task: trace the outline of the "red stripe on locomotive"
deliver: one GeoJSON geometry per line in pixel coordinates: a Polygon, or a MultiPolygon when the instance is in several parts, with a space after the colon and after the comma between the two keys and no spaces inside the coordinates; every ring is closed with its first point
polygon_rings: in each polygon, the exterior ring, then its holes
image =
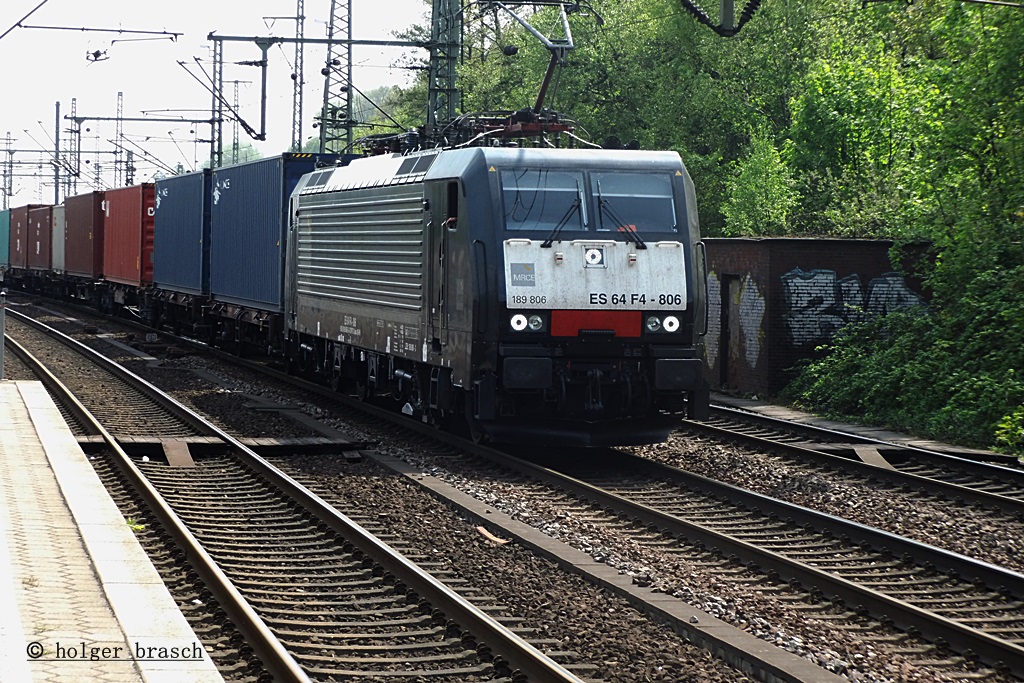
{"type": "Polygon", "coordinates": [[[639,337],[641,333],[641,311],[582,310],[554,310],[551,316],[551,336],[574,337],[578,336],[581,330],[596,331],[614,331],[616,337],[639,337]]]}

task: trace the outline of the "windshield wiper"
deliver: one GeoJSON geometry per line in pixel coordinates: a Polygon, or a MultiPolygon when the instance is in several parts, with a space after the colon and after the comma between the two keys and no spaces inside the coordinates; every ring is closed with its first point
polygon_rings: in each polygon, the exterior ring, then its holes
{"type": "Polygon", "coordinates": [[[604,211],[607,210],[608,214],[618,226],[618,231],[623,234],[627,240],[635,243],[638,249],[648,249],[645,243],[638,233],[635,225],[629,224],[622,220],[612,208],[610,202],[604,199],[601,192],[600,181],[597,181],[597,188],[599,215],[601,229],[604,229],[604,220],[603,222],[604,211]]]}
{"type": "MultiPolygon", "coordinates": [[[[582,194],[579,187],[579,183],[577,181],[577,192],[576,197],[559,222],[540,246],[543,248],[551,248],[554,240],[557,238],[561,230],[567,223],[573,213],[581,213],[582,202],[581,198],[582,194]]],[[[582,214],[581,216],[581,224],[582,222],[582,214]]]]}

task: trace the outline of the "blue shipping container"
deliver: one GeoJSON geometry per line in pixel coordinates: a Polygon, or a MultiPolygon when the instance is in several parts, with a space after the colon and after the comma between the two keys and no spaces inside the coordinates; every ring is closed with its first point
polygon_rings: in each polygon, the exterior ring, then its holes
{"type": "Polygon", "coordinates": [[[210,290],[210,213],[212,206],[212,171],[204,171],[165,178],[155,181],[155,197],[153,277],[155,287],[170,291],[198,295],[208,295],[210,290]]]}
{"type": "Polygon", "coordinates": [[[10,259],[9,255],[10,251],[10,223],[11,215],[9,209],[0,211],[0,270],[4,269],[10,265],[10,259]]]}
{"type": "Polygon", "coordinates": [[[318,162],[333,165],[339,157],[333,154],[327,155],[290,153],[236,165],[214,169],[211,214],[210,289],[213,300],[277,312],[282,311],[284,263],[288,225],[289,197],[301,176],[315,169],[318,162]]]}

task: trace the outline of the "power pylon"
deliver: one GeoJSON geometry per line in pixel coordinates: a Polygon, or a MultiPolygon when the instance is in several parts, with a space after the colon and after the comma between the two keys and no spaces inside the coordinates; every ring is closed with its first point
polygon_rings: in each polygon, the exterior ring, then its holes
{"type": "Polygon", "coordinates": [[[296,152],[300,151],[303,143],[302,127],[303,115],[304,58],[304,0],[297,0],[296,13],[296,37],[293,79],[293,110],[291,151],[296,152]]]}
{"type": "Polygon", "coordinates": [[[218,168],[223,166],[223,131],[222,127],[224,114],[224,109],[222,92],[223,80],[223,43],[216,39],[213,43],[213,78],[214,86],[212,90],[211,145],[211,158],[210,162],[211,168],[218,168]]]}
{"type": "Polygon", "coordinates": [[[66,147],[66,157],[69,168],[69,172],[64,175],[64,197],[77,195],[77,186],[81,165],[81,122],[77,120],[77,99],[72,97],[70,105],[70,118],[72,122],[68,132],[66,147]]]}
{"type": "Polygon", "coordinates": [[[325,78],[322,109],[318,121],[320,132],[320,152],[340,152],[350,148],[354,140],[354,127],[356,123],[352,118],[352,42],[351,5],[349,0],[331,0],[331,16],[328,28],[328,39],[326,63],[321,72],[325,78]]]}
{"type": "Polygon", "coordinates": [[[117,109],[115,139],[114,182],[114,187],[123,187],[123,162],[121,156],[121,151],[124,147],[123,116],[123,92],[117,92],[117,109]]]}
{"type": "Polygon", "coordinates": [[[428,138],[434,135],[439,124],[447,123],[457,118],[460,107],[459,92],[456,87],[456,68],[461,59],[462,41],[463,13],[460,0],[433,0],[432,8],[428,95],[428,108],[425,132],[428,138]]]}
{"type": "Polygon", "coordinates": [[[3,163],[4,173],[2,187],[3,202],[0,208],[5,209],[10,208],[10,199],[13,195],[13,158],[14,154],[13,149],[13,140],[9,131],[6,133],[6,156],[3,163]]]}

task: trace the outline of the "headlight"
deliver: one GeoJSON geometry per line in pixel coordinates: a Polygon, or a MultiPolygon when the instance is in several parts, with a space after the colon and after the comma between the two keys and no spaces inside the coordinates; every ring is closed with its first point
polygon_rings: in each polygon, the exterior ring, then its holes
{"type": "Polygon", "coordinates": [[[656,332],[661,329],[662,323],[660,319],[656,316],[649,316],[646,321],[646,329],[650,332],[656,332]]]}
{"type": "Polygon", "coordinates": [[[678,330],[680,326],[679,318],[670,315],[665,318],[663,324],[666,332],[674,332],[678,330]]]}
{"type": "Polygon", "coordinates": [[[518,331],[522,331],[526,328],[528,324],[527,317],[522,314],[517,314],[511,317],[510,323],[513,330],[518,331]]]}
{"type": "Polygon", "coordinates": [[[528,325],[531,331],[539,331],[544,327],[544,322],[543,318],[539,315],[531,315],[528,321],[528,325]]]}

